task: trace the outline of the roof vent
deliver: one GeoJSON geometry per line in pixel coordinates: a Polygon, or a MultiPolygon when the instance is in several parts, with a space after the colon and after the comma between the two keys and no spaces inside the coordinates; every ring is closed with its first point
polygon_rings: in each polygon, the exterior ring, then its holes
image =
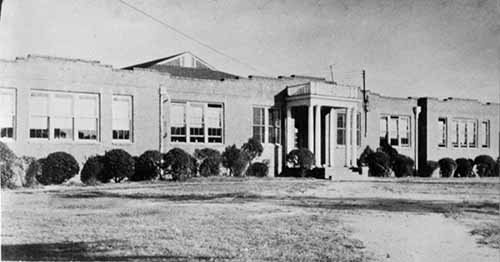
{"type": "Polygon", "coordinates": [[[285,77],[281,75],[276,78],[280,79],[283,79],[285,77]]]}
{"type": "Polygon", "coordinates": [[[486,105],[491,105],[491,102],[486,102],[486,105]]]}
{"type": "Polygon", "coordinates": [[[452,100],[454,98],[452,97],[448,97],[447,100],[452,100]]]}

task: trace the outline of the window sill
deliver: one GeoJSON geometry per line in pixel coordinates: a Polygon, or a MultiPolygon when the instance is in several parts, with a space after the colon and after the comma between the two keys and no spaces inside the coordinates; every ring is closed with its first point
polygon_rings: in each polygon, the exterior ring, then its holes
{"type": "Polygon", "coordinates": [[[215,143],[211,143],[207,142],[208,143],[202,142],[204,143],[187,142],[179,142],[169,141],[171,142],[166,142],[168,143],[176,145],[224,145],[224,143],[220,142],[215,143]]]}
{"type": "Polygon", "coordinates": [[[131,145],[134,143],[130,140],[113,140],[112,143],[114,145],[131,145]]]}
{"type": "Polygon", "coordinates": [[[16,141],[14,138],[0,138],[0,141],[6,143],[12,143],[16,141]]]}
{"type": "Polygon", "coordinates": [[[29,138],[28,143],[39,144],[54,144],[63,145],[68,144],[66,145],[83,144],[100,144],[100,141],[92,140],[94,141],[78,140],[66,140],[60,141],[62,140],[56,140],[52,139],[52,140],[47,139],[43,139],[29,138]]]}

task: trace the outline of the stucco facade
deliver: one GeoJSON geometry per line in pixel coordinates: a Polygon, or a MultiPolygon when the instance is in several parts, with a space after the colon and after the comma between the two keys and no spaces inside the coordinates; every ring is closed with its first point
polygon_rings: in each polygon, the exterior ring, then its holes
{"type": "MultiPolygon", "coordinates": [[[[52,152],[63,151],[70,153],[82,164],[87,157],[115,148],[122,148],[134,155],[153,149],[165,152],[177,146],[192,154],[196,148],[208,147],[223,151],[226,146],[234,144],[241,146],[248,138],[257,136],[263,143],[265,150],[259,160],[269,160],[271,175],[279,174],[284,166],[284,156],[294,148],[305,147],[314,152],[316,165],[335,168],[356,166],[356,160],[366,146],[376,149],[382,139],[386,139],[401,153],[423,162],[444,157],[474,157],[480,154],[487,154],[496,157],[499,152],[499,104],[484,105],[476,101],[455,99],[444,102],[429,98],[393,98],[370,92],[364,96],[360,87],[336,84],[319,78],[296,76],[274,78],[254,77],[243,78],[217,71],[217,76],[228,76],[221,79],[204,79],[174,75],[156,70],[131,67],[126,70],[117,69],[92,61],[35,56],[0,62],[0,92],[6,100],[13,98],[12,111],[2,104],[2,133],[0,141],[4,142],[19,155],[43,157],[52,152]],[[480,145],[480,133],[476,135],[476,147],[437,147],[434,134],[438,132],[437,121],[445,117],[450,125],[454,119],[475,119],[477,131],[483,122],[487,121],[490,135],[487,148],[480,145]],[[97,102],[95,115],[87,116],[85,105],[90,101],[97,102]],[[57,111],[59,101],[67,101],[70,113],[57,111]],[[416,117],[420,107],[422,112],[416,117]]],[[[213,69],[203,68],[205,74],[213,69]]]]}

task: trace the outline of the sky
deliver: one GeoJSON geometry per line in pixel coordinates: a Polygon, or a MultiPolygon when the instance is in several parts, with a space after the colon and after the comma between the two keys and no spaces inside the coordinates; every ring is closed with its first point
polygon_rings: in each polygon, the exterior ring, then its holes
{"type": "Polygon", "coordinates": [[[4,0],[0,22],[0,58],[9,59],[34,54],[95,60],[118,68],[186,51],[190,51],[218,69],[243,76],[254,75],[276,76],[296,74],[331,78],[330,65],[332,65],[334,81],[360,85],[362,69],[366,70],[366,84],[368,89],[385,95],[404,97],[411,96],[458,97],[500,102],[500,0],[267,0],[123,0],[224,54],[220,54],[183,36],[116,0],[4,0]]]}

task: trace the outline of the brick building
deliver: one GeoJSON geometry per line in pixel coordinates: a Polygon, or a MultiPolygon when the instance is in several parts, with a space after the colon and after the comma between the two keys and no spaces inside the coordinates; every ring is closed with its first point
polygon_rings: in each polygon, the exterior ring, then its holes
{"type": "Polygon", "coordinates": [[[66,151],[83,163],[87,157],[114,148],[123,148],[135,156],[151,148],[166,152],[174,147],[180,147],[191,153],[197,148],[211,147],[221,151],[228,145],[241,145],[250,137],[257,137],[263,144],[265,149],[261,159],[269,161],[274,174],[280,173],[284,163],[284,155],[294,148],[305,147],[314,152],[316,164],[330,168],[342,168],[355,166],[357,157],[368,144],[374,150],[384,138],[401,153],[418,159],[420,163],[427,160],[437,160],[442,157],[474,157],[482,153],[497,157],[499,153],[499,103],[482,104],[475,100],[453,99],[442,101],[432,98],[393,98],[370,92],[364,94],[359,87],[334,83],[321,78],[294,75],[274,78],[254,76],[242,77],[217,70],[201,59],[187,52],[120,69],[116,69],[93,61],[36,56],[0,62],[0,140],[6,143],[19,155],[43,157],[53,151],[66,151]]]}

